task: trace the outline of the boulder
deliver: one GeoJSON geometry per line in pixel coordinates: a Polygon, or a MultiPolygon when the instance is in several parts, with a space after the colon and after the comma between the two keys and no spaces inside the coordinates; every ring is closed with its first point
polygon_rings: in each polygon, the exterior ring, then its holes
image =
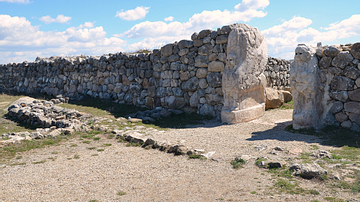
{"type": "Polygon", "coordinates": [[[294,171],[293,175],[299,175],[304,178],[307,179],[311,179],[315,177],[319,177],[322,175],[327,175],[328,171],[322,168],[318,165],[314,163],[315,164],[300,164],[294,163],[296,164],[292,164],[289,169],[293,171],[294,171]]]}
{"type": "Polygon", "coordinates": [[[270,88],[266,88],[266,98],[265,109],[273,109],[281,107],[284,103],[284,97],[282,92],[281,91],[270,88]]]}

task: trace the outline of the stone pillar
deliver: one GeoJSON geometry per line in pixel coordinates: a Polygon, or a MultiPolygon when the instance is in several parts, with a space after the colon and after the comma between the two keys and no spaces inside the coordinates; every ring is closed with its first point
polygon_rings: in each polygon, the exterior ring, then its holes
{"type": "Polygon", "coordinates": [[[222,122],[229,123],[233,123],[246,122],[263,116],[265,109],[265,96],[266,78],[264,74],[265,67],[268,59],[268,51],[265,37],[260,33],[258,29],[245,24],[237,24],[233,26],[228,38],[227,51],[227,60],[222,79],[222,88],[224,96],[224,105],[221,112],[221,116],[222,122]]]}
{"type": "Polygon", "coordinates": [[[322,109],[321,101],[322,101],[320,90],[320,82],[318,64],[318,60],[315,54],[316,50],[312,47],[303,44],[299,44],[295,51],[294,61],[291,66],[290,73],[290,84],[294,102],[293,119],[293,129],[310,128],[312,127],[316,128],[319,126],[321,115],[323,110],[322,109]]]}

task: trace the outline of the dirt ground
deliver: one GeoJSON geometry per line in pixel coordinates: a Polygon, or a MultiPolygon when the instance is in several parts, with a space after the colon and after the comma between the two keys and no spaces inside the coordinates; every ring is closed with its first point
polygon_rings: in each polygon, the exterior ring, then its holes
{"type": "Polygon", "coordinates": [[[291,124],[292,110],[273,110],[267,111],[264,117],[250,122],[230,125],[223,125],[217,121],[208,121],[203,125],[183,129],[155,130],[138,127],[135,131],[144,132],[150,137],[184,145],[193,149],[199,149],[214,153],[208,160],[189,159],[187,155],[177,156],[154,149],[146,149],[139,147],[130,147],[124,143],[120,143],[115,139],[108,139],[103,135],[99,135],[100,140],[85,143],[77,137],[56,146],[32,150],[21,154],[21,158],[14,158],[10,163],[0,165],[0,201],[327,201],[331,199],[342,199],[346,201],[360,201],[360,195],[334,189],[323,182],[318,180],[305,180],[297,176],[289,181],[306,190],[317,190],[317,194],[302,193],[298,194],[293,194],[278,190],[275,185],[279,177],[270,172],[266,169],[257,167],[254,163],[257,157],[265,157],[275,161],[285,161],[288,167],[290,163],[299,161],[299,155],[293,155],[287,152],[280,152],[276,155],[269,153],[276,145],[287,150],[300,149],[304,152],[310,152],[313,147],[329,151],[336,148],[331,146],[323,145],[317,137],[291,133],[284,131],[285,126],[291,124]],[[242,155],[248,155],[248,160],[242,168],[234,169],[230,163],[235,157],[242,155]]]}

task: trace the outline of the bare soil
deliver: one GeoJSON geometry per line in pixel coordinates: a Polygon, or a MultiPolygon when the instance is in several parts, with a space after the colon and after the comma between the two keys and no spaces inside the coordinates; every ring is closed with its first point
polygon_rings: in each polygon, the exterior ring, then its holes
{"type": "Polygon", "coordinates": [[[274,186],[279,177],[267,169],[257,167],[254,163],[257,157],[267,157],[271,160],[285,161],[288,165],[293,162],[300,161],[299,155],[292,155],[287,152],[280,152],[276,155],[268,153],[277,146],[286,150],[301,149],[303,153],[312,152],[314,147],[329,151],[336,148],[322,144],[319,138],[312,136],[289,133],[284,130],[287,125],[291,124],[292,110],[273,110],[267,111],[264,117],[250,122],[230,125],[222,125],[219,121],[211,120],[202,125],[181,129],[157,130],[139,127],[135,130],[146,133],[150,137],[184,145],[193,149],[202,149],[206,152],[216,152],[208,160],[189,159],[187,155],[177,156],[154,149],[146,149],[139,147],[130,147],[124,143],[120,143],[115,139],[108,139],[106,135],[97,135],[102,138],[97,141],[91,140],[89,144],[84,143],[85,139],[74,138],[55,146],[32,150],[21,154],[21,157],[15,158],[8,163],[0,165],[0,201],[174,201],[325,201],[333,198],[351,201],[359,201],[360,196],[351,192],[333,188],[319,180],[307,180],[297,177],[289,180],[305,190],[316,190],[320,194],[310,194],[306,193],[294,194],[282,192],[274,186]],[[250,158],[242,168],[234,169],[230,163],[235,157],[248,154],[250,158]],[[262,151],[257,151],[256,146],[265,147],[262,151]]]}

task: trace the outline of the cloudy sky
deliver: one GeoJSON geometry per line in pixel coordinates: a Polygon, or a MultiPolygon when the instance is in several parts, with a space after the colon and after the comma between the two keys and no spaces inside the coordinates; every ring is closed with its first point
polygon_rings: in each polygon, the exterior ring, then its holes
{"type": "Polygon", "coordinates": [[[88,55],[101,55],[105,53],[128,52],[144,49],[150,49],[159,48],[165,44],[183,39],[190,39],[191,34],[208,28],[214,30],[224,25],[236,23],[245,23],[257,28],[266,36],[270,56],[291,59],[297,44],[304,43],[314,45],[318,42],[330,45],[360,42],[360,5],[359,0],[303,0],[299,1],[283,0],[229,0],[225,1],[213,0],[199,1],[187,0],[178,1],[160,0],[131,0],[105,0],[101,1],[89,0],[0,0],[0,64],[12,62],[34,61],[36,57],[88,55]]]}

